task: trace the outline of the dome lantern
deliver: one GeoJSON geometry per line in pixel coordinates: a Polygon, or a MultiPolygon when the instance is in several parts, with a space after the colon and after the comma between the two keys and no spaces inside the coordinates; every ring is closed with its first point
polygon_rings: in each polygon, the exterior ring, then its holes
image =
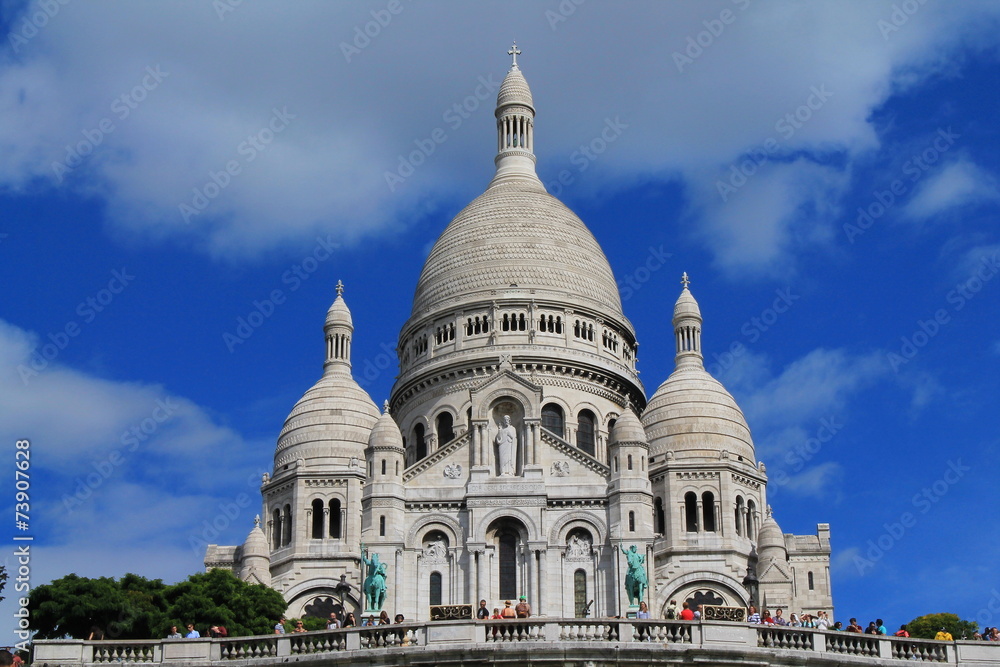
{"type": "Polygon", "coordinates": [[[516,41],[507,53],[513,58],[511,67],[499,88],[495,113],[497,121],[497,155],[495,159],[497,171],[493,180],[494,184],[510,178],[529,178],[538,181],[535,171],[536,158],[533,151],[534,141],[534,129],[533,125],[535,114],[531,92],[526,81],[517,64],[517,56],[522,52],[517,48],[516,41]]]}

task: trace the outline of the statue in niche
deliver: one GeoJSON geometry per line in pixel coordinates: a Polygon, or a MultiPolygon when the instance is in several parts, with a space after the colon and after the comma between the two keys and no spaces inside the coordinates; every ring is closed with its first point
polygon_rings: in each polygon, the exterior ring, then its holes
{"type": "Polygon", "coordinates": [[[424,558],[430,561],[444,561],[447,557],[447,550],[444,541],[440,539],[436,539],[425,546],[424,551],[424,558]]]}
{"type": "Polygon", "coordinates": [[[582,537],[578,534],[574,533],[570,537],[567,549],[567,558],[575,560],[580,559],[589,559],[591,554],[591,544],[590,540],[587,536],[582,537]]]}
{"type": "Polygon", "coordinates": [[[495,439],[495,443],[497,447],[497,458],[499,466],[499,476],[514,476],[516,473],[516,457],[517,435],[516,429],[511,423],[511,419],[509,415],[504,415],[501,427],[495,439]]]}

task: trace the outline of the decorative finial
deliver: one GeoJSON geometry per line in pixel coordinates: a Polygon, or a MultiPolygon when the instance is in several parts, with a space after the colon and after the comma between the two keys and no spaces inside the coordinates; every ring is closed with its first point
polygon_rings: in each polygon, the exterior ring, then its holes
{"type": "Polygon", "coordinates": [[[255,516],[254,522],[255,528],[260,528],[261,521],[260,518],[259,514],[255,516]]]}
{"type": "Polygon", "coordinates": [[[516,60],[517,56],[523,53],[516,47],[516,39],[512,45],[511,49],[507,53],[512,56],[512,65],[511,69],[515,70],[519,69],[516,60]]]}
{"type": "Polygon", "coordinates": [[[344,286],[341,280],[338,280],[336,287],[337,296],[339,297],[342,296],[344,290],[344,286]]]}
{"type": "Polygon", "coordinates": [[[770,518],[773,517],[773,510],[770,504],[768,504],[766,508],[766,517],[770,518]]]}
{"type": "Polygon", "coordinates": [[[684,272],[682,276],[681,283],[683,285],[683,289],[688,289],[690,282],[689,278],[686,272],[684,272]]]}
{"type": "Polygon", "coordinates": [[[390,410],[390,405],[388,400],[385,400],[383,406],[383,414],[389,414],[390,410]]]}

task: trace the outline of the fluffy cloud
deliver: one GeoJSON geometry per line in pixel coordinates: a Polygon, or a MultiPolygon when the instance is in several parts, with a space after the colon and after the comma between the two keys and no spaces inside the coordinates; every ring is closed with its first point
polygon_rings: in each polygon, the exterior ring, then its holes
{"type": "Polygon", "coordinates": [[[595,160],[592,172],[610,175],[619,187],[647,178],[682,179],[689,188],[694,232],[708,244],[722,267],[756,270],[804,245],[820,244],[849,168],[831,168],[825,158],[840,155],[842,166],[879,145],[869,114],[896,90],[939,70],[954,48],[984,43],[994,33],[999,9],[993,3],[927,4],[897,27],[891,3],[755,3],[738,1],[690,4],[646,3],[623,15],[616,5],[589,4],[556,21],[535,3],[407,4],[386,19],[384,3],[241,6],[220,16],[212,4],[69,3],[26,40],[25,22],[41,9],[34,3],[8,16],[12,35],[0,68],[0,102],[6,110],[0,137],[0,184],[10,189],[66,188],[103,201],[114,230],[147,238],[180,237],[194,240],[211,253],[241,257],[302,240],[321,228],[350,242],[420,218],[437,203],[476,192],[490,176],[495,91],[505,66],[509,24],[495,17],[517,14],[523,67],[535,90],[540,174],[551,179],[610,117],[630,125],[616,145],[595,160]],[[763,147],[769,162],[740,195],[721,208],[715,184],[732,166],[763,147]],[[388,187],[386,173],[404,174],[404,183],[388,187]]]}
{"type": "Polygon", "coordinates": [[[905,208],[904,213],[907,217],[917,220],[928,219],[947,211],[968,205],[997,200],[1000,196],[997,186],[996,179],[969,160],[963,158],[945,166],[930,178],[923,182],[905,208]]]}

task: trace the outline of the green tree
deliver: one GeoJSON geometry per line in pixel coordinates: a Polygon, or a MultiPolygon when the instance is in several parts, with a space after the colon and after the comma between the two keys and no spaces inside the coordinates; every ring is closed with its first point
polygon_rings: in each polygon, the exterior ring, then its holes
{"type": "Polygon", "coordinates": [[[956,614],[948,613],[925,614],[907,623],[907,629],[911,637],[918,638],[933,639],[939,630],[943,628],[952,635],[955,640],[960,639],[964,636],[970,639],[978,627],[978,623],[974,621],[962,620],[956,614]]]}
{"type": "Polygon", "coordinates": [[[91,579],[71,574],[31,590],[29,604],[33,627],[42,639],[69,637],[87,639],[93,626],[103,629],[108,639],[139,639],[166,636],[169,626],[193,623],[204,634],[211,625],[225,625],[231,635],[269,634],[287,606],[281,595],[269,587],[247,584],[224,569],[191,575],[187,580],[168,586],[160,580],[150,580],[134,574],[127,574],[119,580],[106,577],[91,579]]]}
{"type": "Polygon", "coordinates": [[[131,638],[130,627],[138,615],[138,611],[130,608],[130,600],[117,581],[106,577],[91,579],[71,574],[54,581],[50,584],[39,586],[32,590],[29,597],[29,607],[33,629],[37,629],[39,638],[47,639],[67,637],[88,638],[91,628],[96,626],[103,631],[115,624],[114,630],[119,638],[131,638]]]}
{"type": "Polygon", "coordinates": [[[208,572],[196,574],[168,589],[166,593],[168,619],[160,629],[164,635],[170,624],[194,623],[197,629],[203,632],[213,625],[224,625],[231,635],[247,635],[270,634],[276,621],[281,617],[287,606],[280,593],[266,586],[249,584],[240,580],[227,570],[216,569],[208,572]]]}

